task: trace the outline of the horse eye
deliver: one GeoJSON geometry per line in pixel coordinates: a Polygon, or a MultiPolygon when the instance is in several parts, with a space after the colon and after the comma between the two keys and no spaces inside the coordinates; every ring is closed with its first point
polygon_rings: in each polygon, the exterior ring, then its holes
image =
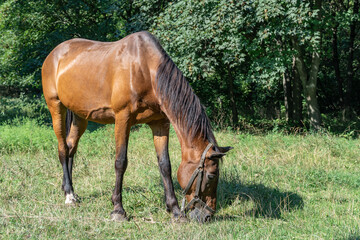
{"type": "Polygon", "coordinates": [[[210,180],[212,180],[216,178],[216,174],[207,174],[207,178],[210,180]]]}

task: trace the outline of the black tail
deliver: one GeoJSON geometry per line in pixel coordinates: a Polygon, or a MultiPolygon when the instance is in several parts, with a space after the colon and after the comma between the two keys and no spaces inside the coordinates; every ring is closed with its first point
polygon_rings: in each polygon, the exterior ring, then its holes
{"type": "Polygon", "coordinates": [[[73,121],[74,114],[71,110],[67,109],[66,118],[66,136],[68,136],[70,132],[71,125],[73,121]]]}

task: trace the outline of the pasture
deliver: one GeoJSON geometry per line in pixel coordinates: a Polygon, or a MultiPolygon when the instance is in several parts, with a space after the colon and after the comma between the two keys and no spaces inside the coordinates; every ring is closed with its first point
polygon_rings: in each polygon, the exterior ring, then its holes
{"type": "MultiPolygon", "coordinates": [[[[204,224],[193,222],[181,224],[171,222],[171,215],[166,212],[163,191],[150,129],[144,126],[133,129],[130,136],[128,157],[129,163],[124,181],[123,199],[130,221],[121,223],[110,221],[110,214],[112,210],[111,197],[115,179],[114,165],[115,155],[113,125],[105,126],[85,133],[80,142],[78,152],[76,156],[73,177],[75,190],[82,202],[76,207],[65,207],[63,192],[61,191],[62,171],[57,155],[57,142],[52,128],[38,125],[35,121],[28,120],[22,123],[0,126],[0,239],[360,239],[360,140],[343,138],[325,134],[321,135],[288,135],[277,133],[262,135],[254,135],[225,131],[215,132],[219,145],[235,147],[224,159],[221,165],[218,192],[217,212],[212,222],[204,224]]],[[[171,130],[170,151],[176,195],[181,200],[181,190],[176,179],[176,172],[181,159],[180,145],[173,130],[171,130]]]]}

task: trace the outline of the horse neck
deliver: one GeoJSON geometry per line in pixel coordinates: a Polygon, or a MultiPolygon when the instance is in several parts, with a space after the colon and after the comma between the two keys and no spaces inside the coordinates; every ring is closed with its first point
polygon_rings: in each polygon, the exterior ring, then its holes
{"type": "Polygon", "coordinates": [[[182,161],[191,160],[200,160],[202,153],[206,147],[208,145],[209,141],[204,139],[200,136],[193,138],[190,137],[189,134],[181,130],[175,125],[173,124],[176,133],[180,142],[182,155],[182,161]]]}

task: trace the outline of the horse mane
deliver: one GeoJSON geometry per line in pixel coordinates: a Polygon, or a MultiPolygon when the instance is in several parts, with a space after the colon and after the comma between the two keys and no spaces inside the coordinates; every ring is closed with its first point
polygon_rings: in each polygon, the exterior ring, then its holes
{"type": "Polygon", "coordinates": [[[162,60],[158,68],[156,76],[156,93],[163,107],[171,114],[175,117],[175,124],[180,127],[186,133],[188,133],[191,139],[200,138],[207,140],[215,146],[217,146],[215,138],[213,134],[210,121],[206,114],[204,106],[201,104],[199,99],[193,91],[193,90],[183,74],[177,67],[161,46],[159,46],[162,51],[162,60]]]}

